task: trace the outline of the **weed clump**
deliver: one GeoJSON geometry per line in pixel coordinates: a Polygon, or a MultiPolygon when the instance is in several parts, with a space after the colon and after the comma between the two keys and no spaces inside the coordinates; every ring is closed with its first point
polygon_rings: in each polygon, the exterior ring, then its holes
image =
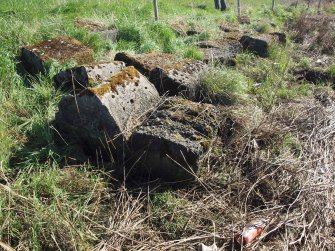
{"type": "Polygon", "coordinates": [[[200,77],[201,92],[205,99],[212,103],[226,104],[230,105],[241,101],[247,97],[247,93],[248,87],[252,81],[242,74],[237,71],[233,69],[216,67],[203,71],[200,77]]]}

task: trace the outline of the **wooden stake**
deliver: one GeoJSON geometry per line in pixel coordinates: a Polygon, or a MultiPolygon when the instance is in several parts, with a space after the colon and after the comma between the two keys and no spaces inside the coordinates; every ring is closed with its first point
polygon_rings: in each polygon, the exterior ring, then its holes
{"type": "Polygon", "coordinates": [[[241,5],[240,0],[237,0],[237,4],[238,14],[238,18],[240,18],[241,14],[241,5]]]}

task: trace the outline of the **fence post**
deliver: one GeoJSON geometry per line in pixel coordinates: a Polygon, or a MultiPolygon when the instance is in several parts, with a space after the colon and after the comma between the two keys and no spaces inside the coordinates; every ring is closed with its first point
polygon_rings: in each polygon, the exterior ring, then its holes
{"type": "Polygon", "coordinates": [[[272,0],[272,10],[274,13],[275,7],[275,0],[272,0]]]}
{"type": "Polygon", "coordinates": [[[156,22],[159,18],[158,11],[158,7],[157,0],[153,0],[154,12],[156,22]]]}
{"type": "Polygon", "coordinates": [[[240,0],[237,0],[237,6],[238,14],[238,18],[240,18],[241,14],[241,5],[240,0]]]}
{"type": "Polygon", "coordinates": [[[318,14],[320,14],[321,2],[321,0],[319,0],[318,5],[318,14]]]}

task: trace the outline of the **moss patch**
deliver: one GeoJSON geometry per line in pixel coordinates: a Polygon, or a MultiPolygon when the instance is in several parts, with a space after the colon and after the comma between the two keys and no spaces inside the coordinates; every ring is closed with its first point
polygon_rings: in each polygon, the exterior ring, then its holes
{"type": "Polygon", "coordinates": [[[117,90],[116,90],[118,86],[123,86],[123,88],[126,84],[133,83],[138,83],[138,80],[140,76],[139,72],[132,66],[128,66],[130,67],[127,67],[122,71],[111,77],[106,84],[103,84],[94,88],[88,87],[90,88],[85,89],[80,95],[95,95],[100,97],[104,95],[106,93],[111,91],[117,93],[117,90]]]}
{"type": "Polygon", "coordinates": [[[43,61],[50,60],[57,60],[63,62],[70,60],[76,60],[80,64],[91,63],[93,60],[93,50],[83,45],[82,43],[75,39],[67,36],[60,36],[49,40],[43,41],[37,44],[24,47],[38,55],[43,61]]]}

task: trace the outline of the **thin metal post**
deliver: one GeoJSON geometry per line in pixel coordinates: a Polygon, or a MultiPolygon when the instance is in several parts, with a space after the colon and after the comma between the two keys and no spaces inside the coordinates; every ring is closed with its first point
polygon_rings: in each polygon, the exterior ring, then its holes
{"type": "Polygon", "coordinates": [[[318,14],[320,14],[321,4],[321,0],[319,0],[318,5],[318,14]]]}
{"type": "Polygon", "coordinates": [[[274,13],[275,7],[275,0],[272,0],[272,10],[274,13]]]}
{"type": "Polygon", "coordinates": [[[237,6],[238,14],[238,18],[240,18],[241,14],[241,5],[240,0],[237,0],[237,6]]]}
{"type": "Polygon", "coordinates": [[[159,21],[158,8],[157,0],[153,0],[154,12],[156,22],[158,19],[159,21]]]}

